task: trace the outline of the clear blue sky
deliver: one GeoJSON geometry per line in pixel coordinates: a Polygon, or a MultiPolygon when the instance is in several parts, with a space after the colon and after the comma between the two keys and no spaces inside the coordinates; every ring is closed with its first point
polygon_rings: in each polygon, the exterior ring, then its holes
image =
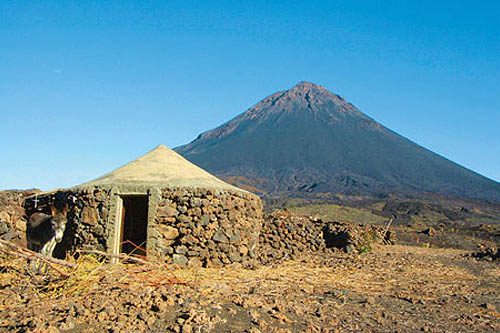
{"type": "Polygon", "coordinates": [[[341,95],[375,120],[418,143],[458,163],[497,181],[500,176],[500,3],[495,1],[145,1],[0,1],[0,189],[35,187],[45,189],[72,186],[97,177],[139,156],[161,143],[173,147],[190,142],[200,133],[227,121],[275,91],[287,89],[302,80],[315,82],[341,95]]]}

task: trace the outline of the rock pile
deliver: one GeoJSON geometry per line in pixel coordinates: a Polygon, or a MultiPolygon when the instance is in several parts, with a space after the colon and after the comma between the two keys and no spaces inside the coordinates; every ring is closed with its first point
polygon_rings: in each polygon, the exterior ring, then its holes
{"type": "Polygon", "coordinates": [[[394,233],[377,226],[372,225],[352,224],[337,222],[330,222],[325,225],[323,230],[325,243],[327,248],[333,248],[342,249],[348,253],[355,251],[360,252],[370,252],[372,243],[383,244],[395,244],[395,237],[394,233]]]}
{"type": "Polygon", "coordinates": [[[469,255],[471,256],[478,259],[489,261],[500,261],[500,247],[482,247],[477,251],[469,255]]]}
{"type": "Polygon", "coordinates": [[[347,253],[366,252],[371,250],[371,244],[375,243],[386,244],[394,244],[394,233],[389,231],[386,233],[384,229],[376,226],[336,222],[326,222],[317,217],[307,217],[296,215],[288,211],[278,210],[266,217],[259,238],[259,259],[264,264],[282,259],[300,259],[314,253],[330,253],[341,250],[347,253]]]}

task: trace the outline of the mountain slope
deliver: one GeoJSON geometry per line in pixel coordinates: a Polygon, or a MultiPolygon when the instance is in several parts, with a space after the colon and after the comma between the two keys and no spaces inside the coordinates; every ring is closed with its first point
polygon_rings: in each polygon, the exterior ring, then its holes
{"type": "Polygon", "coordinates": [[[270,195],[291,192],[391,193],[428,192],[467,197],[500,200],[500,184],[482,176],[444,158],[414,143],[376,122],[339,96],[316,84],[301,82],[289,90],[273,94],[225,124],[202,134],[192,142],[174,149],[192,162],[227,180],[251,185],[270,195]]]}

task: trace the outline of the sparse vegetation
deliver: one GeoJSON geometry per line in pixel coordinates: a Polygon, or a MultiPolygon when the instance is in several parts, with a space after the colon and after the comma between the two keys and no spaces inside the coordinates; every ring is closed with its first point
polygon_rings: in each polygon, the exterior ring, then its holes
{"type": "Polygon", "coordinates": [[[335,204],[311,204],[313,205],[301,206],[291,206],[287,208],[296,214],[307,215],[318,215],[326,220],[343,222],[362,223],[377,223],[381,224],[388,221],[386,217],[373,214],[369,209],[337,205],[335,204]]]}
{"type": "Polygon", "coordinates": [[[71,275],[66,278],[53,271],[42,280],[27,273],[25,260],[0,254],[0,311],[0,331],[47,331],[70,330],[74,332],[101,331],[132,331],[207,332],[253,331],[268,332],[318,332],[322,330],[357,331],[409,331],[432,330],[452,332],[465,331],[493,332],[500,330],[497,293],[499,268],[495,262],[486,262],[463,256],[464,251],[405,246],[384,246],[367,250],[363,255],[338,254],[332,257],[312,256],[307,261],[287,261],[271,266],[262,266],[252,270],[230,267],[222,269],[175,269],[149,270],[142,266],[124,264],[110,266],[95,256],[83,256],[77,262],[77,269],[64,269],[71,275]],[[173,275],[185,284],[167,283],[173,275]],[[167,280],[153,280],[161,275],[167,280]]]}

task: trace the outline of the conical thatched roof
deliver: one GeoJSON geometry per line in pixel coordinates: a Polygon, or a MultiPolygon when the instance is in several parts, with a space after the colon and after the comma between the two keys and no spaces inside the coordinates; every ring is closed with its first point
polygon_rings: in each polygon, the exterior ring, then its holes
{"type": "Polygon", "coordinates": [[[107,186],[133,184],[134,185],[139,184],[175,187],[187,187],[204,188],[227,189],[245,191],[226,183],[197,166],[187,160],[179,154],[163,145],[159,145],[153,150],[133,161],[107,174],[92,181],[77,186],[77,188],[95,186],[107,186]]]}

